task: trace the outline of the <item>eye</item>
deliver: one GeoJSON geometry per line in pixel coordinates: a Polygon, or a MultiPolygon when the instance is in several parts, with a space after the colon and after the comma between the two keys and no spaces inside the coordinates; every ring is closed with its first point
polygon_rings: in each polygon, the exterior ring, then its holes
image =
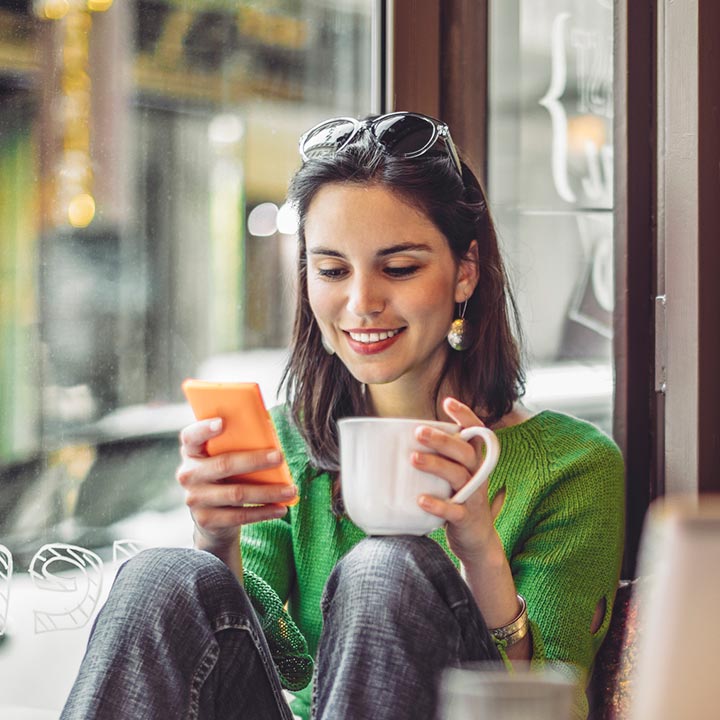
{"type": "Polygon", "coordinates": [[[320,277],[331,280],[335,280],[342,279],[348,273],[344,268],[338,267],[324,268],[320,267],[322,268],[317,268],[317,275],[320,277]]]}
{"type": "Polygon", "coordinates": [[[416,273],[420,269],[420,265],[409,265],[405,266],[391,266],[385,268],[384,272],[391,277],[400,278],[408,277],[416,273]]]}

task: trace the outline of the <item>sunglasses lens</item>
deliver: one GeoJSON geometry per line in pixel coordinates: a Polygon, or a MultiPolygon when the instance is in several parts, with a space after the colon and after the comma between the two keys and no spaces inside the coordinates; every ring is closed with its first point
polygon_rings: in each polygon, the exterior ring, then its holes
{"type": "Polygon", "coordinates": [[[302,145],[302,151],[307,159],[335,154],[347,142],[356,130],[356,125],[348,120],[334,120],[320,125],[309,132],[302,145]]]}
{"type": "Polygon", "coordinates": [[[376,120],[373,126],[373,132],[378,142],[382,144],[388,153],[399,156],[411,156],[424,150],[431,144],[435,136],[435,128],[433,123],[425,118],[413,115],[398,115],[376,120]]]}

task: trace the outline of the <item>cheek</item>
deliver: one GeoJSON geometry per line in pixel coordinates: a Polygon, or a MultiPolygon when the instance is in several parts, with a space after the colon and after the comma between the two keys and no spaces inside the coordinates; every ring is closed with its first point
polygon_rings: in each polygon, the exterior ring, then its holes
{"type": "Polygon", "coordinates": [[[445,282],[439,281],[430,286],[426,286],[423,291],[414,298],[413,308],[416,315],[425,318],[430,323],[435,323],[449,326],[454,318],[455,308],[454,298],[451,287],[445,282]]]}
{"type": "Polygon", "coordinates": [[[327,288],[320,284],[309,280],[307,288],[309,304],[315,318],[320,322],[332,312],[332,297],[327,288]]]}

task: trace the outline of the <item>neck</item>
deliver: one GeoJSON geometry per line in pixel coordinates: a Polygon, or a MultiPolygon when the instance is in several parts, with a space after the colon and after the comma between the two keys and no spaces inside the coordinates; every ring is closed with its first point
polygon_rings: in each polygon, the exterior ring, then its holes
{"type": "Polygon", "coordinates": [[[419,393],[409,397],[405,393],[394,388],[379,386],[369,386],[367,391],[369,395],[372,414],[378,417],[402,417],[429,419],[434,418],[432,398],[419,393]]]}
{"type": "Polygon", "coordinates": [[[382,385],[367,385],[367,391],[370,402],[370,412],[377,417],[399,417],[425,419],[436,419],[448,420],[441,406],[444,398],[453,394],[448,388],[442,387],[436,403],[434,395],[434,385],[422,387],[415,385],[409,388],[409,384],[396,382],[382,385]]]}

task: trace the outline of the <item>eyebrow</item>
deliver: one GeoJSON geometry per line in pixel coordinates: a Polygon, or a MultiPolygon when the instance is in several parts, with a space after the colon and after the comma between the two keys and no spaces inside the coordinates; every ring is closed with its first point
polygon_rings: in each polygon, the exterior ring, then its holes
{"type": "MultiPolygon", "coordinates": [[[[384,257],[404,252],[432,252],[432,248],[428,245],[424,243],[400,243],[381,249],[377,254],[378,257],[384,257]]],[[[343,254],[335,250],[320,246],[309,250],[309,254],[314,255],[322,255],[340,258],[344,258],[343,254]]]]}

